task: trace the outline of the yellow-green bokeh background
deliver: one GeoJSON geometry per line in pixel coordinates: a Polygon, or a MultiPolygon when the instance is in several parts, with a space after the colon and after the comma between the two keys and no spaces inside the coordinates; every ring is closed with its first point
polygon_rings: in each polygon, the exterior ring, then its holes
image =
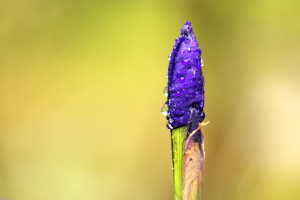
{"type": "Polygon", "coordinates": [[[172,200],[173,194],[170,137],[169,131],[165,127],[166,120],[159,110],[165,100],[162,91],[167,82],[168,56],[185,20],[190,20],[202,49],[205,62],[204,70],[206,81],[206,108],[207,118],[211,123],[203,128],[206,143],[205,200],[300,200],[300,128],[299,124],[300,106],[300,2],[295,0],[265,0],[243,1],[234,0],[214,1],[207,0],[169,1],[117,1],[84,1],[0,0],[0,199],[19,200],[172,200]]]}

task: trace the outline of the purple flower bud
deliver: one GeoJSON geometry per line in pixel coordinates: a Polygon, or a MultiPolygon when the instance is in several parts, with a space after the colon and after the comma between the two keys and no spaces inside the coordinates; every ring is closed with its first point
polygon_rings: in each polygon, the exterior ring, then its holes
{"type": "Polygon", "coordinates": [[[203,109],[204,107],[204,79],[202,71],[203,62],[201,56],[201,50],[199,47],[190,22],[186,21],[181,30],[181,35],[175,41],[174,47],[170,57],[170,61],[168,69],[168,98],[166,104],[168,108],[167,115],[169,129],[174,129],[185,125],[190,124],[190,129],[196,129],[199,123],[201,123],[205,117],[203,109]]]}

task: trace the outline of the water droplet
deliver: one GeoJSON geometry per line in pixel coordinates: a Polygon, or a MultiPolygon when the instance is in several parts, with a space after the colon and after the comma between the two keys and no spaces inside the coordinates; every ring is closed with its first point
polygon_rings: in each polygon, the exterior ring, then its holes
{"type": "Polygon", "coordinates": [[[200,117],[204,119],[205,117],[205,113],[203,112],[201,112],[200,117]]]}
{"type": "Polygon", "coordinates": [[[190,64],[190,60],[191,59],[187,58],[183,60],[182,59],[182,64],[185,65],[186,65],[190,64]]]}
{"type": "Polygon", "coordinates": [[[200,64],[198,57],[196,60],[197,65],[196,63],[196,66],[199,70],[201,67],[201,62],[200,64]]]}
{"type": "Polygon", "coordinates": [[[168,94],[168,86],[166,86],[163,91],[163,93],[167,98],[168,94]]]}
{"type": "Polygon", "coordinates": [[[176,72],[176,77],[179,77],[181,74],[181,72],[179,71],[176,72]]]}
{"type": "Polygon", "coordinates": [[[185,51],[183,48],[180,52],[181,55],[183,55],[185,51]]]}
{"type": "Polygon", "coordinates": [[[205,66],[204,65],[204,61],[201,57],[201,67],[205,66]]]}
{"type": "Polygon", "coordinates": [[[188,48],[188,52],[191,52],[191,48],[188,48]]]}
{"type": "Polygon", "coordinates": [[[164,103],[164,104],[161,109],[161,113],[166,116],[167,116],[168,112],[168,107],[167,103],[164,103]]]}
{"type": "Polygon", "coordinates": [[[178,97],[180,96],[181,92],[180,91],[176,91],[175,96],[178,97]]]}
{"type": "Polygon", "coordinates": [[[173,129],[172,125],[168,123],[168,125],[167,123],[168,128],[172,130],[173,129]]]}
{"type": "Polygon", "coordinates": [[[200,103],[200,107],[203,108],[204,106],[204,101],[201,101],[200,103]]]}
{"type": "Polygon", "coordinates": [[[168,59],[169,60],[171,60],[171,54],[169,54],[168,59]]]}
{"type": "Polygon", "coordinates": [[[180,83],[184,82],[185,78],[184,77],[180,77],[179,80],[180,83]]]}
{"type": "Polygon", "coordinates": [[[185,116],[181,117],[180,117],[178,121],[181,123],[183,123],[185,120],[185,116]]]}

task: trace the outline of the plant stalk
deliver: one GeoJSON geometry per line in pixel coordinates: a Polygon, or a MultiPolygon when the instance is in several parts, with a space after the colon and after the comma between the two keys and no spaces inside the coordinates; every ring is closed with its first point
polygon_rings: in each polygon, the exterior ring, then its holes
{"type": "Polygon", "coordinates": [[[188,126],[183,126],[175,129],[171,131],[172,137],[172,145],[173,167],[174,180],[175,194],[175,200],[203,200],[203,182],[205,153],[204,152],[204,139],[200,129],[201,125],[199,123],[199,127],[195,130],[188,134],[188,126]]]}
{"type": "Polygon", "coordinates": [[[188,127],[186,126],[182,126],[171,131],[172,147],[173,168],[174,183],[175,193],[175,200],[182,200],[183,179],[184,158],[184,151],[185,143],[188,131],[188,127]]]}

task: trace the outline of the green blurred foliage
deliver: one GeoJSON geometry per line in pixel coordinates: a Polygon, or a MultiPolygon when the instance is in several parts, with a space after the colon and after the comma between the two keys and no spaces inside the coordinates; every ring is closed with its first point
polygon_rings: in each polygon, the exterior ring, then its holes
{"type": "Polygon", "coordinates": [[[300,105],[300,57],[300,12],[300,2],[295,0],[213,1],[206,0],[172,1],[81,1],[1,0],[0,5],[0,198],[15,200],[115,200],[128,199],[132,200],[173,199],[173,191],[170,138],[169,132],[165,127],[166,120],[159,110],[165,100],[162,91],[167,82],[168,55],[184,21],[190,20],[202,49],[205,62],[204,72],[206,79],[206,106],[207,120],[212,122],[204,128],[206,142],[205,200],[300,199],[300,133],[299,123],[300,105]]]}

